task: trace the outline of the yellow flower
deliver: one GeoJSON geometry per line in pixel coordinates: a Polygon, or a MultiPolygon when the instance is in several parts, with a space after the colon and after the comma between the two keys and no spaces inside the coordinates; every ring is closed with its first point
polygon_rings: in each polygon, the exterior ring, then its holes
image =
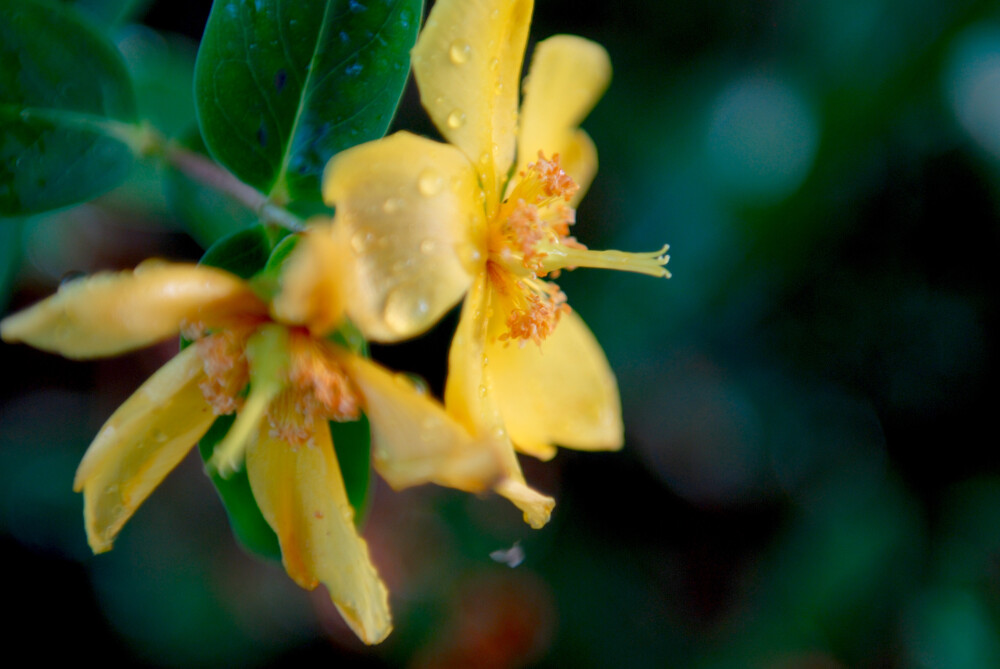
{"type": "Polygon", "coordinates": [[[104,273],[63,285],[57,294],[0,322],[0,335],[8,342],[20,341],[76,359],[114,355],[184,333],[195,341],[148,379],[109,419],[90,446],[77,471],[74,488],[84,493],[86,534],[94,553],[107,551],[126,520],[207,431],[218,415],[237,412],[237,418],[210,463],[224,473],[238,467],[244,456],[252,492],[264,516],[278,537],[286,571],[299,585],[310,590],[322,581],[350,626],[365,643],[378,643],[392,630],[386,589],[370,561],[365,541],[356,532],[327,421],[355,420],[362,409],[371,421],[375,468],[396,488],[430,481],[466,490],[480,490],[490,485],[498,470],[490,449],[475,447],[467,431],[408,381],[322,337],[340,321],[343,303],[334,283],[306,279],[316,274],[315,256],[300,253],[282,277],[283,290],[271,305],[256,297],[249,284],[224,271],[204,266],[147,262],[130,272],[104,273]]]}
{"type": "Polygon", "coordinates": [[[506,475],[495,488],[524,511],[526,520],[535,528],[547,523],[554,501],[526,486],[514,449],[545,459],[554,456],[556,444],[583,450],[618,450],[624,441],[616,382],[601,348],[553,281],[561,269],[599,267],[667,277],[665,249],[643,254],[588,250],[568,234],[577,202],[596,171],[596,148],[578,126],[611,79],[609,58],[601,46],[578,37],[559,35],[538,44],[525,85],[524,102],[518,115],[518,84],[532,7],[531,0],[441,0],[435,4],[413,51],[413,67],[423,103],[448,145],[402,132],[340,153],[326,168],[323,196],[337,211],[328,237],[351,252],[350,270],[341,277],[353,298],[346,312],[369,338],[386,342],[408,338],[428,328],[465,295],[462,315],[451,351],[445,401],[448,411],[477,433],[499,442],[506,475]]]}

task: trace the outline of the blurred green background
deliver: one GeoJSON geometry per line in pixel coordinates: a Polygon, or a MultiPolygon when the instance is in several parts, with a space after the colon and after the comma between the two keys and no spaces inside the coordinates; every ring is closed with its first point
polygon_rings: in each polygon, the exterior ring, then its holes
{"type": "MultiPolygon", "coordinates": [[[[110,554],[93,557],[85,544],[80,497],[70,491],[77,462],[104,419],[177,347],[168,344],[115,360],[75,364],[19,346],[0,346],[0,539],[14,620],[4,636],[42,662],[55,658],[156,666],[273,666],[339,661],[339,666],[490,667],[1000,667],[1000,467],[995,430],[1000,304],[996,264],[1000,247],[1000,4],[967,0],[624,0],[608,3],[538,0],[531,40],[567,31],[605,44],[616,70],[612,87],[585,124],[598,146],[602,167],[578,213],[576,235],[592,248],[652,249],[670,242],[672,280],[580,270],[559,282],[602,342],[621,385],[628,443],[620,454],[563,452],[551,463],[524,462],[528,479],[558,499],[551,525],[532,532],[509,503],[428,488],[397,494],[378,484],[365,535],[391,593],[397,629],[384,645],[366,650],[347,631],[323,593],[301,592],[277,566],[247,555],[237,546],[196,454],[184,462],[133,519],[110,554]],[[504,549],[523,551],[524,562],[513,569],[490,555],[504,549]]],[[[14,310],[48,294],[70,273],[132,266],[148,256],[196,260],[206,239],[249,223],[244,213],[218,202],[168,206],[184,185],[140,164],[128,184],[89,205],[0,225],[0,304],[14,310]]],[[[137,3],[115,30],[115,38],[138,82],[140,108],[170,134],[192,127],[191,70],[209,1],[137,3]]],[[[373,350],[387,364],[423,375],[438,392],[454,316],[418,342],[373,350]]],[[[434,136],[410,85],[395,125],[434,136]]],[[[108,3],[77,0],[86,12],[108,3]]]]}

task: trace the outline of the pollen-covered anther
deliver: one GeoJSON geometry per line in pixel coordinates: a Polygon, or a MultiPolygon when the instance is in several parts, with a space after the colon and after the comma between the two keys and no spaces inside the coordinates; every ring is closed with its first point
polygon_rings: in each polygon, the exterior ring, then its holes
{"type": "Polygon", "coordinates": [[[538,154],[538,161],[529,164],[525,173],[525,178],[536,178],[541,182],[543,191],[550,198],[562,198],[568,202],[579,189],[579,185],[559,166],[559,153],[553,154],[551,161],[545,158],[544,153],[540,150],[538,154]]]}
{"type": "Polygon", "coordinates": [[[562,314],[570,310],[564,293],[554,284],[544,284],[543,292],[537,292],[522,284],[524,303],[511,309],[506,322],[508,330],[498,337],[507,343],[516,339],[522,347],[530,340],[539,345],[554,331],[562,314]]]}
{"type": "Polygon", "coordinates": [[[357,420],[360,414],[360,401],[356,390],[328,345],[307,335],[295,333],[290,339],[291,357],[289,372],[289,383],[299,394],[299,411],[327,420],[342,422],[357,420]]]}
{"type": "Polygon", "coordinates": [[[513,247],[521,253],[523,267],[535,271],[539,263],[541,254],[537,251],[537,246],[546,236],[537,205],[526,203],[523,199],[519,199],[513,210],[504,223],[504,230],[513,247]]]}
{"type": "Polygon", "coordinates": [[[288,387],[280,393],[276,399],[269,405],[266,415],[270,428],[269,435],[273,438],[290,445],[293,449],[305,445],[313,445],[313,436],[315,428],[315,418],[313,412],[305,410],[304,394],[300,389],[293,387],[288,387]]]}
{"type": "MultiPolygon", "coordinates": [[[[240,330],[223,330],[200,338],[193,344],[202,360],[205,377],[198,385],[216,415],[227,415],[238,411],[243,405],[242,392],[249,380],[249,370],[245,352],[248,333],[240,330]]],[[[191,327],[190,332],[195,332],[191,327]]]]}

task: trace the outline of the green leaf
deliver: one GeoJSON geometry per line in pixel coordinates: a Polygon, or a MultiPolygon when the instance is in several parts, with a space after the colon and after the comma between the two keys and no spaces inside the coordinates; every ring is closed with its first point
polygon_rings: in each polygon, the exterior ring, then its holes
{"type": "Polygon", "coordinates": [[[91,199],[118,185],[128,174],[133,152],[128,143],[139,135],[133,96],[129,76],[119,52],[109,40],[66,5],[39,0],[4,0],[0,5],[0,216],[36,213],[91,199]]]}
{"type": "Polygon", "coordinates": [[[369,422],[365,415],[361,414],[360,420],[340,423],[335,421],[329,423],[335,451],[341,471],[349,502],[355,510],[355,524],[360,526],[364,519],[368,506],[371,475],[370,456],[371,435],[369,422]]]}
{"type": "MultiPolygon", "coordinates": [[[[167,201],[188,232],[202,247],[207,248],[226,236],[253,226],[258,220],[256,213],[226,194],[210,187],[168,164],[164,168],[164,188],[167,201]]],[[[196,127],[192,133],[179,142],[188,149],[203,154],[208,153],[196,127]]]]}
{"type": "Polygon", "coordinates": [[[423,0],[218,0],[213,6],[196,62],[195,96],[201,130],[211,154],[245,182],[270,195],[278,203],[300,199],[320,201],[320,181],[325,164],[339,150],[383,136],[395,112],[409,70],[409,52],[415,41],[423,0]]]}
{"type": "MultiPolygon", "coordinates": [[[[280,559],[281,555],[278,538],[261,513],[253,495],[245,468],[233,473],[227,478],[222,478],[213,468],[208,468],[207,473],[211,479],[224,505],[233,531],[238,540],[250,551],[271,559],[280,559]]],[[[235,414],[219,417],[199,443],[199,452],[204,462],[208,462],[212,456],[217,445],[221,443],[235,420],[235,414]]]]}
{"type": "Polygon", "coordinates": [[[219,240],[207,250],[200,261],[201,264],[223,269],[248,280],[264,268],[281,233],[272,230],[264,226],[259,225],[231,234],[219,240]]]}

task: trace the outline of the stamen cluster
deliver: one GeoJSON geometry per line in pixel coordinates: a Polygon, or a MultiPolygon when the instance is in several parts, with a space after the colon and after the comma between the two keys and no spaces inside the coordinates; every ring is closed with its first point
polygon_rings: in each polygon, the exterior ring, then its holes
{"type": "Polygon", "coordinates": [[[548,161],[540,150],[538,161],[531,163],[521,172],[519,181],[501,207],[496,217],[498,234],[491,248],[491,274],[497,287],[511,302],[506,322],[508,330],[499,338],[504,341],[518,340],[522,346],[529,340],[539,344],[555,330],[561,314],[569,311],[565,295],[554,283],[540,280],[547,275],[558,276],[558,270],[550,272],[544,264],[550,253],[559,248],[586,249],[569,234],[569,228],[575,221],[575,210],[567,204],[580,188],[560,166],[558,153],[548,161]]]}
{"type": "MultiPolygon", "coordinates": [[[[266,416],[271,428],[270,435],[293,446],[308,444],[319,420],[343,422],[357,420],[360,414],[360,404],[358,394],[328,344],[312,337],[307,331],[289,330],[289,358],[285,386],[268,407],[266,416]]],[[[246,386],[250,381],[249,361],[246,354],[247,342],[255,330],[254,326],[228,328],[212,333],[196,335],[195,345],[203,363],[205,378],[200,384],[201,391],[217,415],[232,414],[243,407],[246,386]]]]}

